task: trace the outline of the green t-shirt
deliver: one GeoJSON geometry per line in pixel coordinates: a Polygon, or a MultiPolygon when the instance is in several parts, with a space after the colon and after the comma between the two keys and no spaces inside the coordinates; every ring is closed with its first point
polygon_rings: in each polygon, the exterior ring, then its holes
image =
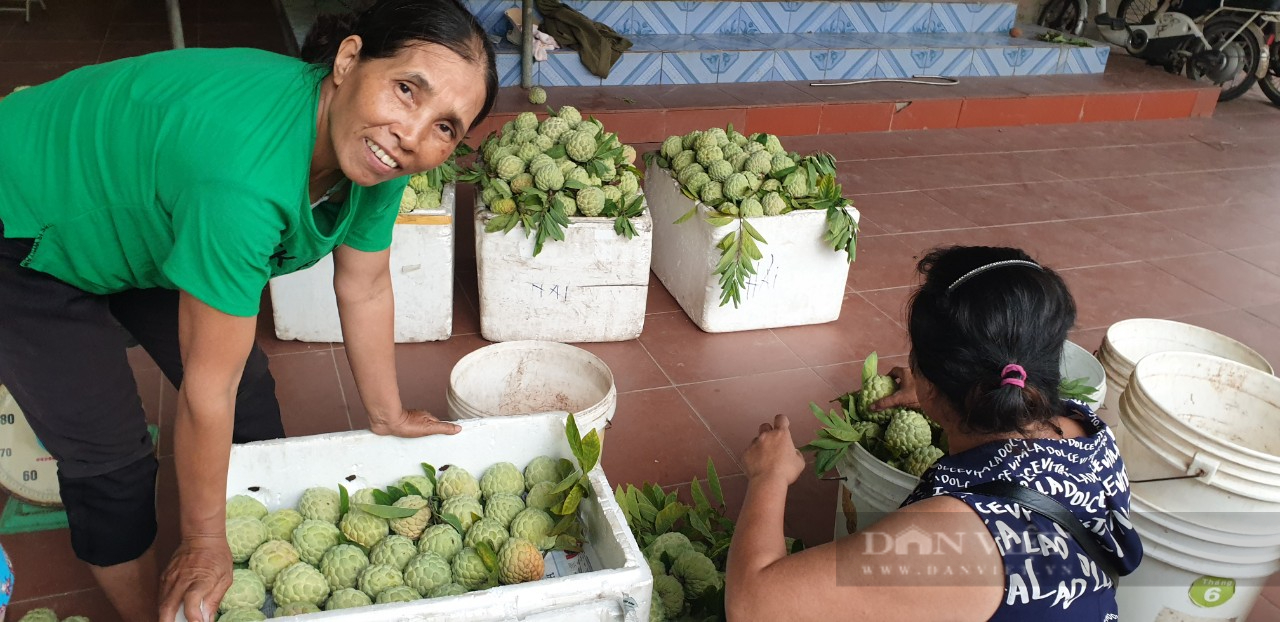
{"type": "Polygon", "coordinates": [[[218,310],[237,316],[255,316],[267,279],[308,267],[342,244],[370,253],[388,248],[406,177],[369,187],[352,186],[346,203],[310,207],[307,178],[316,136],[316,120],[321,72],[297,59],[253,49],[183,49],[83,67],[49,83],[0,99],[0,217],[6,238],[36,238],[35,247],[23,264],[91,293],[106,294],[136,288],[181,288],[218,310]]]}

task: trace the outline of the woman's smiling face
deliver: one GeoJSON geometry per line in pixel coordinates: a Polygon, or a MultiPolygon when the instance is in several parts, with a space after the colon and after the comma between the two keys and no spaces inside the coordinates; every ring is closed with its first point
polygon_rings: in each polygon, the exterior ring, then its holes
{"type": "MultiPolygon", "coordinates": [[[[329,133],[337,163],[348,178],[358,185],[367,186],[432,169],[444,162],[460,142],[483,107],[486,95],[483,64],[465,59],[443,45],[422,43],[407,46],[388,59],[359,59],[360,37],[352,36],[343,42],[334,64],[333,79],[336,89],[328,111],[329,133]]],[[[483,52],[478,49],[476,57],[483,58],[483,52]]]]}

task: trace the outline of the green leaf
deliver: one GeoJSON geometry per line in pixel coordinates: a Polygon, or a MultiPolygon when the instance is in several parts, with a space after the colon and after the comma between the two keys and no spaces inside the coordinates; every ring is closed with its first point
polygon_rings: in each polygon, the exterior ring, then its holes
{"type": "Polygon", "coordinates": [[[565,145],[561,144],[557,144],[547,151],[546,154],[553,159],[558,160],[567,157],[567,151],[565,145]]]}
{"type": "Polygon", "coordinates": [[[406,495],[410,495],[414,496],[425,497],[421,492],[415,485],[410,482],[405,482],[402,487],[406,495]]]}
{"type": "Polygon", "coordinates": [[[872,379],[878,375],[878,357],[877,352],[872,351],[864,361],[862,376],[862,382],[864,387],[869,386],[872,379]]]}
{"type": "MultiPolygon", "coordinates": [[[[761,252],[756,244],[755,239],[750,235],[742,237],[743,254],[753,260],[758,261],[763,257],[761,252]]],[[[741,221],[746,225],[746,220],[741,221]]]]}
{"type": "Polygon", "coordinates": [[[848,442],[844,442],[832,439],[818,438],[809,443],[806,447],[811,447],[834,450],[838,450],[848,446],[848,442]]]}
{"type": "Polygon", "coordinates": [[[387,493],[373,488],[372,495],[376,503],[380,505],[390,505],[395,501],[387,493]]]}
{"type": "Polygon", "coordinates": [[[693,210],[686,211],[684,216],[680,216],[680,218],[677,218],[674,224],[679,224],[694,217],[694,215],[698,214],[698,206],[695,205],[693,210]]]}
{"type": "Polygon", "coordinates": [[[436,469],[430,464],[423,462],[421,464],[425,476],[432,482],[433,491],[437,486],[437,476],[436,469]]]}
{"type": "Polygon", "coordinates": [[[580,190],[588,186],[585,184],[575,179],[571,179],[565,181],[563,185],[564,188],[575,190],[580,190]]]}
{"type": "Polygon", "coordinates": [[[551,549],[569,552],[582,552],[583,549],[580,542],[577,538],[564,534],[556,535],[555,545],[551,549]]]}
{"type": "Polygon", "coordinates": [[[735,219],[734,217],[725,215],[719,215],[706,218],[706,222],[715,227],[722,227],[731,224],[735,219]]]}
{"type": "Polygon", "coordinates": [[[862,433],[851,428],[847,428],[840,426],[834,426],[826,430],[831,436],[846,443],[850,443],[859,442],[862,437],[862,433]]]}
{"type": "Polygon", "coordinates": [[[695,530],[709,541],[713,541],[714,537],[710,525],[707,520],[702,514],[695,512],[687,515],[689,523],[695,530]]]}
{"type": "Polygon", "coordinates": [[[568,515],[576,513],[579,504],[584,497],[586,492],[585,487],[579,484],[569,489],[569,491],[564,500],[555,510],[556,513],[562,515],[568,515]]]}
{"type": "Polygon", "coordinates": [[[695,476],[690,485],[690,493],[694,503],[694,507],[700,510],[704,509],[708,509],[711,507],[703,491],[700,481],[695,476]]]}
{"type": "Polygon", "coordinates": [[[566,476],[553,490],[551,494],[556,495],[564,492],[579,482],[579,480],[582,476],[576,469],[575,471],[566,476]]]}
{"type": "Polygon", "coordinates": [[[392,504],[409,494],[401,488],[392,485],[385,490],[390,498],[392,504]]]}
{"type": "Polygon", "coordinates": [[[580,467],[584,474],[589,472],[595,467],[599,460],[602,450],[602,444],[597,430],[593,429],[582,439],[581,445],[582,453],[580,457],[580,467]]]}
{"type": "Polygon", "coordinates": [[[571,513],[571,514],[562,515],[548,535],[553,536],[557,536],[566,532],[576,522],[577,518],[576,514],[571,513]]]}
{"type": "Polygon", "coordinates": [[[485,224],[485,233],[493,233],[507,228],[508,224],[514,219],[514,215],[508,214],[497,214],[485,224]]]}
{"type": "Polygon", "coordinates": [[[584,461],[584,453],[582,440],[576,421],[576,416],[571,413],[566,417],[565,432],[571,451],[578,461],[580,466],[584,461]]]}
{"type": "Polygon", "coordinates": [[[387,505],[373,504],[356,504],[356,508],[380,518],[389,519],[407,518],[415,515],[418,511],[418,509],[397,507],[387,505]]]}
{"type": "Polygon", "coordinates": [[[720,480],[716,468],[712,459],[708,457],[707,468],[707,472],[708,484],[712,494],[720,506],[725,506],[725,501],[720,480]]]}
{"type": "Polygon", "coordinates": [[[688,513],[689,507],[680,503],[672,503],[663,508],[658,514],[655,520],[655,531],[659,533],[664,533],[670,531],[673,525],[688,513]]]}
{"type": "Polygon", "coordinates": [[[465,535],[466,531],[457,517],[452,514],[442,514],[441,519],[446,523],[453,527],[461,535],[465,535]]]}
{"type": "Polygon", "coordinates": [[[763,244],[767,244],[765,238],[745,219],[742,221],[743,227],[748,235],[763,244]]]}
{"type": "Polygon", "coordinates": [[[340,515],[345,515],[349,510],[350,505],[349,500],[349,493],[345,486],[340,484],[339,487],[340,491],[340,515]]]}
{"type": "Polygon", "coordinates": [[[498,559],[496,554],[488,543],[483,541],[476,542],[475,549],[486,569],[491,574],[496,573],[498,568],[498,559]]]}

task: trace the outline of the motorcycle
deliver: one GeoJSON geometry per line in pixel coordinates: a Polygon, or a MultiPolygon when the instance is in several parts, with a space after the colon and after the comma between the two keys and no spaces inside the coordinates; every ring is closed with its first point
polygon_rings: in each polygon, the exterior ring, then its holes
{"type": "Polygon", "coordinates": [[[1270,64],[1268,71],[1258,82],[1260,89],[1273,104],[1280,106],[1280,41],[1277,37],[1277,27],[1272,23],[1267,33],[1270,64]]]}

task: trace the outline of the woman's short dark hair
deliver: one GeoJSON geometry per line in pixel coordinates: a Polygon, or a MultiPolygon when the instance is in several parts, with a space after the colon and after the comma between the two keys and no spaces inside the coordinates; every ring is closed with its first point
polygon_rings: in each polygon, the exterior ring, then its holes
{"type": "Polygon", "coordinates": [[[1064,280],[1050,269],[1021,262],[1033,262],[1025,252],[1016,248],[959,246],[932,250],[917,263],[924,282],[911,298],[908,320],[913,368],[933,385],[959,415],[962,425],[971,432],[982,434],[1023,432],[1048,422],[1063,411],[1059,397],[1060,363],[1067,334],[1076,321],[1076,306],[1064,280]],[[1026,370],[1025,388],[1003,381],[1011,375],[1003,371],[1010,363],[1026,370]],[[984,270],[956,282],[979,267],[1006,261],[1012,262],[984,270]]]}
{"type": "Polygon", "coordinates": [[[341,42],[351,35],[359,35],[363,42],[360,52],[361,59],[391,58],[408,46],[421,43],[441,45],[483,68],[486,93],[483,107],[468,129],[476,127],[491,111],[497,96],[498,84],[494,48],[481,25],[459,0],[367,0],[352,13],[320,15],[308,34],[299,53],[303,60],[331,70],[341,42]]]}

